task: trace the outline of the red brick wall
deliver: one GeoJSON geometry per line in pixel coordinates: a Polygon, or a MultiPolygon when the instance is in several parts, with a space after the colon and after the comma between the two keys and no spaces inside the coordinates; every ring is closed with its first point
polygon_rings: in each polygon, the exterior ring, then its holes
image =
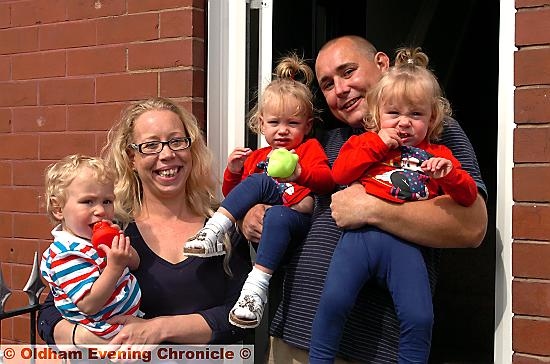
{"type": "Polygon", "coordinates": [[[513,362],[517,364],[547,363],[550,355],[550,180],[550,9],[550,0],[516,0],[516,45],[518,49],[515,55],[515,114],[516,128],[514,132],[513,198],[515,202],[513,209],[513,273],[514,277],[512,287],[513,307],[513,362]]]}
{"type": "MultiPolygon", "coordinates": [[[[158,95],[173,98],[195,114],[204,126],[205,64],[205,0],[5,0],[0,2],[0,196],[0,259],[3,278],[13,293],[6,305],[7,310],[26,305],[28,300],[22,290],[29,276],[34,251],[42,252],[49,243],[51,227],[45,215],[41,201],[44,167],[53,161],[71,153],[97,154],[104,142],[106,132],[123,107],[132,101],[158,95]]],[[[1,339],[3,343],[29,342],[28,316],[2,321],[1,339]]]]}

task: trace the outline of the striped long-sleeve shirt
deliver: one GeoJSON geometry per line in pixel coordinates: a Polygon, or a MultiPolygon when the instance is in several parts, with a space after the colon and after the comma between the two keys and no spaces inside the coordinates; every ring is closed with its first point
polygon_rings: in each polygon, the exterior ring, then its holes
{"type": "Polygon", "coordinates": [[[75,236],[68,232],[62,230],[60,225],[52,230],[53,242],[43,255],[40,269],[42,275],[48,283],[54,297],[54,304],[66,320],[83,325],[93,333],[105,339],[109,339],[119,332],[122,326],[118,324],[112,325],[106,322],[109,318],[119,315],[138,315],[141,295],[137,281],[126,267],[118,281],[115,289],[101,310],[93,315],[88,315],[80,311],[76,304],[81,299],[90,291],[92,286],[106,266],[106,260],[98,255],[91,242],[75,236]]]}

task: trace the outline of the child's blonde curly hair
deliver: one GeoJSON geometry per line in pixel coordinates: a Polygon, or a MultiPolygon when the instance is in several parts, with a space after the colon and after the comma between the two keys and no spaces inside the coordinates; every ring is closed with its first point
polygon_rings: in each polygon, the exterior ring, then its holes
{"type": "MultiPolygon", "coordinates": [[[[54,225],[59,223],[59,220],[54,216],[54,212],[63,207],[67,200],[67,188],[83,168],[88,168],[98,183],[105,184],[114,184],[116,177],[115,172],[109,169],[106,162],[102,159],[94,157],[77,154],[73,154],[65,157],[59,161],[51,164],[46,168],[45,175],[45,199],[46,209],[49,219],[54,225]]],[[[115,204],[117,203],[115,198],[115,204]]]]}
{"type": "Polygon", "coordinates": [[[418,48],[399,48],[397,52],[394,66],[389,69],[375,86],[367,93],[366,100],[367,108],[364,119],[365,129],[376,132],[380,130],[380,119],[379,106],[388,100],[405,100],[413,103],[428,100],[432,106],[432,121],[428,129],[426,137],[429,141],[437,141],[443,129],[444,118],[452,113],[449,101],[443,95],[442,90],[434,74],[427,67],[429,59],[426,54],[418,48]]]}
{"type": "Polygon", "coordinates": [[[295,113],[296,116],[303,116],[308,120],[315,119],[317,112],[313,103],[313,94],[309,88],[314,78],[313,70],[309,67],[305,61],[294,53],[291,54],[281,59],[276,67],[273,79],[258,98],[258,102],[250,112],[248,123],[250,130],[257,134],[261,134],[261,125],[260,118],[264,112],[265,106],[274,107],[280,110],[284,108],[286,100],[290,97],[294,97],[298,102],[298,107],[295,113]]]}

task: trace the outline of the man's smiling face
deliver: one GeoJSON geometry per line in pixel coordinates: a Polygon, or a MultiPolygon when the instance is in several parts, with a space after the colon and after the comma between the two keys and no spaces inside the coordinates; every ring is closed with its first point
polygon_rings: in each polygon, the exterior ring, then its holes
{"type": "Polygon", "coordinates": [[[379,80],[384,69],[376,63],[376,57],[360,50],[350,39],[342,38],[321,50],[317,57],[315,68],[318,81],[329,108],[335,117],[353,127],[361,127],[365,108],[363,104],[368,90],[379,80]]]}

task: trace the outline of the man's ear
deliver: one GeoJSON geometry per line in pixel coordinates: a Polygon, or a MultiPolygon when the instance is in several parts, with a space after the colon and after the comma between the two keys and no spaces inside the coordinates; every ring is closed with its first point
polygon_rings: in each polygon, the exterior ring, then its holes
{"type": "Polygon", "coordinates": [[[305,134],[308,135],[311,133],[314,121],[314,118],[311,118],[307,120],[306,128],[307,130],[305,134]]]}
{"type": "Polygon", "coordinates": [[[51,199],[52,213],[55,218],[60,221],[64,220],[63,219],[63,210],[60,202],[56,197],[52,197],[51,199]]]}
{"type": "Polygon", "coordinates": [[[390,60],[388,56],[383,52],[378,52],[375,54],[374,61],[375,63],[380,70],[381,72],[385,72],[390,66],[390,60]]]}

